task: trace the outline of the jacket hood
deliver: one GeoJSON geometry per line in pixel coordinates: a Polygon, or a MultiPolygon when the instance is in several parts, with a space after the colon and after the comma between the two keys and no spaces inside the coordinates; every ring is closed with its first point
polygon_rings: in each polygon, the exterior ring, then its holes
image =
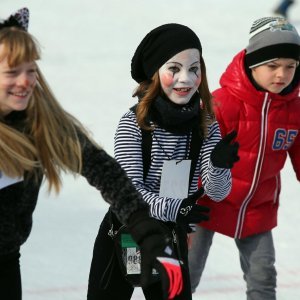
{"type": "MultiPolygon", "coordinates": [[[[266,93],[265,91],[260,91],[256,89],[250,80],[246,72],[244,64],[245,50],[243,50],[235,56],[222,75],[220,79],[220,85],[228,90],[230,94],[243,101],[255,106],[261,106],[266,93]]],[[[298,67],[295,75],[296,83],[294,79],[292,83],[291,82],[292,87],[288,87],[285,89],[291,89],[290,92],[283,95],[279,94],[269,93],[273,101],[289,101],[295,99],[300,93],[299,79],[300,75],[300,67],[298,67]]]]}

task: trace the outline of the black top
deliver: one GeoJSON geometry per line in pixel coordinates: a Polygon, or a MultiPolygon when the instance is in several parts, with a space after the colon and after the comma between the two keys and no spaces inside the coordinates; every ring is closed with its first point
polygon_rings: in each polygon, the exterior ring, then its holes
{"type": "MultiPolygon", "coordinates": [[[[113,211],[122,223],[126,223],[131,213],[141,208],[147,209],[148,205],[143,201],[141,196],[135,189],[123,170],[117,162],[102,149],[97,148],[86,136],[80,133],[79,136],[82,147],[83,166],[81,175],[85,177],[89,183],[100,191],[104,200],[110,204],[113,211]]],[[[42,173],[35,177],[29,174],[25,174],[22,181],[0,188],[0,255],[4,255],[18,250],[28,237],[31,231],[32,223],[32,215],[36,205],[40,188],[43,178],[42,173]]],[[[11,114],[3,121],[8,124],[12,123],[16,125],[14,127],[21,131],[24,123],[25,114],[21,112],[11,114]]],[[[0,170],[0,182],[4,175],[0,170]]]]}

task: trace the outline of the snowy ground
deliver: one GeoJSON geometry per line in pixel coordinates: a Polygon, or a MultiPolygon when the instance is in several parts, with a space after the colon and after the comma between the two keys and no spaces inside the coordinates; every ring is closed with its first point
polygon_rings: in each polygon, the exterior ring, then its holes
{"type": "MultiPolygon", "coordinates": [[[[113,152],[113,136],[120,117],[135,101],[130,97],[136,85],[130,76],[130,60],[137,45],[147,32],[158,25],[169,22],[178,22],[189,26],[199,35],[203,46],[211,90],[218,86],[218,78],[235,53],[246,46],[250,27],[253,19],[270,15],[277,1],[250,0],[246,1],[234,0],[163,0],[106,0],[65,0],[37,1],[1,0],[0,9],[0,18],[5,17],[20,7],[27,6],[31,12],[30,32],[37,37],[41,44],[43,52],[43,59],[40,65],[50,84],[65,108],[79,118],[93,133],[95,137],[112,156],[113,152]]],[[[59,196],[47,195],[46,186],[41,191],[37,208],[34,214],[34,224],[32,234],[22,249],[23,300],[70,300],[85,299],[88,275],[94,239],[103,216],[108,207],[97,191],[88,185],[84,179],[64,176],[64,187],[59,196]]],[[[278,300],[298,300],[300,296],[300,245],[299,236],[300,186],[297,182],[289,162],[283,173],[283,186],[279,219],[279,226],[274,231],[277,254],[278,284],[278,300]]],[[[245,299],[242,275],[240,270],[237,251],[232,240],[220,235],[216,235],[201,284],[193,299],[210,300],[245,299]]],[[[300,29],[300,3],[291,10],[290,19],[300,29]]],[[[145,299],[138,288],[131,299],[145,299]]]]}

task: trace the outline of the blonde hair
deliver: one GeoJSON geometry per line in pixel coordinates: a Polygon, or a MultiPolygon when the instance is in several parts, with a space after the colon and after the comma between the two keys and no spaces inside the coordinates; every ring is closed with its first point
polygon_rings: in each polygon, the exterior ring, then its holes
{"type": "MultiPolygon", "coordinates": [[[[49,191],[53,189],[58,193],[61,186],[61,171],[74,173],[74,175],[80,172],[82,167],[82,151],[78,136],[77,134],[81,132],[89,136],[86,130],[78,120],[64,110],[58,102],[38,67],[37,68],[37,82],[25,113],[26,115],[22,132],[6,124],[0,118],[0,170],[6,174],[13,177],[22,177],[27,170],[30,174],[36,175],[40,170],[44,173],[49,185],[49,191]]],[[[4,47],[4,52],[0,59],[6,56],[10,67],[14,67],[24,62],[37,61],[40,57],[40,49],[34,37],[22,30],[12,27],[0,29],[0,42],[4,47]]],[[[89,138],[95,144],[90,137],[89,138]]]]}
{"type": "MultiPolygon", "coordinates": [[[[159,77],[159,72],[157,71],[153,76],[150,81],[145,81],[141,82],[135,91],[133,97],[137,96],[139,100],[136,111],[138,125],[142,128],[146,130],[154,130],[147,121],[147,117],[152,103],[158,95],[163,94],[162,90],[159,77]]],[[[201,55],[200,59],[201,77],[201,82],[198,88],[198,91],[203,104],[200,113],[199,124],[200,132],[205,138],[207,135],[207,130],[208,124],[212,123],[215,119],[215,117],[212,106],[212,96],[209,90],[206,72],[206,69],[203,57],[201,55]],[[209,118],[206,117],[209,116],[209,118]]]]}

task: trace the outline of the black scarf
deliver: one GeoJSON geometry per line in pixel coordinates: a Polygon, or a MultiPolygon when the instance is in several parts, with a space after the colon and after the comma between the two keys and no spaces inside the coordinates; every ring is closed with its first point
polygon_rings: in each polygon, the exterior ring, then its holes
{"type": "Polygon", "coordinates": [[[200,114],[200,97],[197,92],[186,105],[179,105],[174,103],[168,99],[163,97],[164,96],[159,96],[154,100],[150,110],[150,118],[153,122],[166,130],[175,134],[185,134],[189,132],[199,124],[200,114]]]}

